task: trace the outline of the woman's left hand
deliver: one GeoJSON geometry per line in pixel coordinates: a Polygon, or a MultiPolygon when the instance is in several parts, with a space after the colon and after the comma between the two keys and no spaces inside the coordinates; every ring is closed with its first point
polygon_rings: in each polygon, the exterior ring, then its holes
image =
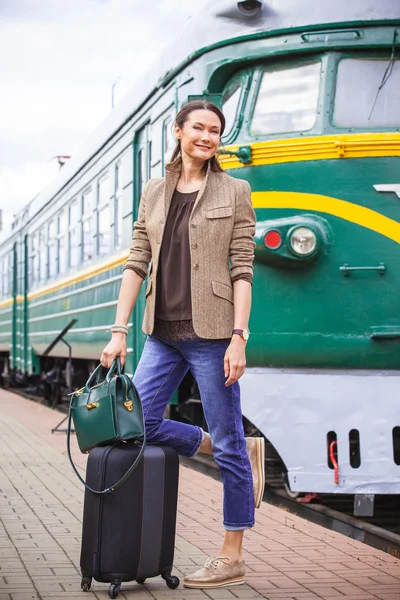
{"type": "Polygon", "coordinates": [[[246,343],[239,335],[234,335],[229,346],[226,351],[224,359],[224,367],[225,377],[229,377],[225,383],[225,386],[230,386],[242,376],[245,370],[246,364],[245,347],[246,343]]]}

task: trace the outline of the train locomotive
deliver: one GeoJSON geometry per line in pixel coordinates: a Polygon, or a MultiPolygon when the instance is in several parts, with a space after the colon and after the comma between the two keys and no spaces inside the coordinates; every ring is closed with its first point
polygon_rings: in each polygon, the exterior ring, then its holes
{"type": "MultiPolygon", "coordinates": [[[[209,2],[78,152],[61,170],[57,178],[16,217],[11,232],[4,232],[0,240],[0,365],[4,384],[45,390],[62,399],[68,388],[80,386],[97,363],[114,319],[118,292],[143,185],[149,178],[162,176],[174,146],[172,127],[177,110],[189,99],[206,98],[219,104],[228,120],[219,162],[233,176],[249,180],[257,221],[255,269],[246,372],[241,381],[243,414],[247,434],[260,432],[267,440],[267,484],[275,485],[278,477],[290,494],[354,494],[355,506],[371,511],[375,495],[400,493],[400,413],[398,409],[400,361],[400,24],[400,4],[395,0],[335,1],[249,0],[209,2]]],[[[203,424],[201,405],[194,381],[189,374],[171,401],[170,417],[203,424]]],[[[127,371],[133,373],[145,341],[141,326],[146,294],[144,284],[129,325],[127,371]]]]}

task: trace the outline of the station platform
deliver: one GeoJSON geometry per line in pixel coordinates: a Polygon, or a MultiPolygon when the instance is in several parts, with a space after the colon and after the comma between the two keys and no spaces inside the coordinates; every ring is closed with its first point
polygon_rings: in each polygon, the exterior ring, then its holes
{"type": "MultiPolygon", "coordinates": [[[[83,488],[73,473],[67,458],[65,433],[50,433],[62,416],[59,412],[0,389],[0,600],[73,600],[108,599],[108,585],[94,582],[90,593],[81,592],[79,565],[81,523],[83,503],[83,488]]],[[[272,600],[329,600],[333,599],[370,600],[400,600],[400,559],[306,521],[279,508],[264,503],[256,512],[257,523],[254,529],[246,532],[244,545],[247,573],[245,585],[204,591],[186,589],[181,585],[177,590],[169,590],[161,578],[150,579],[142,586],[135,583],[124,583],[119,598],[130,600],[172,599],[189,600],[227,600],[261,598],[272,600]]],[[[199,568],[209,556],[215,555],[221,545],[224,531],[222,527],[222,485],[214,479],[182,465],[180,473],[179,500],[174,573],[181,578],[199,568]]],[[[84,470],[86,457],[77,450],[73,454],[79,466],[84,470]]]]}

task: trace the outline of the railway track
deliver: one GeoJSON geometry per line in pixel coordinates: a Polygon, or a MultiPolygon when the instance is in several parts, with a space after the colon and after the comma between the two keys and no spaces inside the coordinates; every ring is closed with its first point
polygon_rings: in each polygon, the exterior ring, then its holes
{"type": "MultiPolygon", "coordinates": [[[[284,509],[305,519],[386,552],[398,558],[400,557],[400,504],[397,496],[380,496],[375,499],[375,517],[360,519],[353,516],[353,497],[344,495],[328,495],[315,503],[303,504],[288,496],[283,489],[266,487],[263,501],[284,509]]],[[[181,456],[181,463],[188,467],[199,471],[220,480],[219,472],[216,463],[211,457],[199,456],[193,459],[187,459],[181,456]]]]}

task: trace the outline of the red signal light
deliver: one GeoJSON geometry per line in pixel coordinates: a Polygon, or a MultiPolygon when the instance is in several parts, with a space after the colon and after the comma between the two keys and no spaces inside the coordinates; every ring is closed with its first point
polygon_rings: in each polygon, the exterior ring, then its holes
{"type": "Polygon", "coordinates": [[[282,239],[281,235],[278,231],[274,230],[271,230],[266,233],[264,240],[265,246],[269,249],[274,250],[278,248],[281,244],[282,243],[282,239]]]}

